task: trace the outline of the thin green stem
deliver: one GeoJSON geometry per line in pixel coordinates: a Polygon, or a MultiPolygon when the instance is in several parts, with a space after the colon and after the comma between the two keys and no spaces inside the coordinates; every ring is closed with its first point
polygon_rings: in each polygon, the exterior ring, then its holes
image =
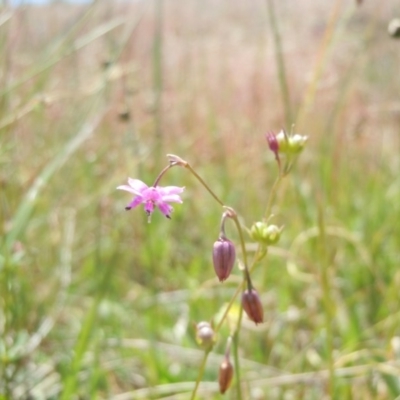
{"type": "Polygon", "coordinates": [[[222,206],[224,206],[224,204],[212,190],[206,183],[197,173],[190,165],[191,164],[186,163],[185,167],[195,176],[206,189],[218,203],[222,206]]]}
{"type": "Polygon", "coordinates": [[[215,329],[215,333],[217,333],[220,329],[228,314],[232,306],[238,295],[243,289],[245,282],[245,280],[243,280],[239,285],[236,290],[234,294],[228,304],[218,324],[215,329]]]}
{"type": "Polygon", "coordinates": [[[270,218],[273,201],[275,197],[280,184],[283,179],[285,175],[281,173],[280,173],[276,179],[271,189],[268,200],[264,216],[265,216],[266,219],[270,218]]]}
{"type": "Polygon", "coordinates": [[[153,185],[153,187],[156,187],[164,174],[171,168],[177,164],[169,164],[160,172],[155,181],[153,185]]]}
{"type": "MultiPolygon", "coordinates": [[[[236,383],[237,399],[240,400],[242,399],[241,381],[240,372],[240,361],[238,353],[240,329],[242,321],[243,313],[243,308],[241,303],[240,307],[239,314],[237,321],[235,332],[233,337],[235,369],[236,383]]],[[[245,269],[243,272],[243,280],[240,286],[240,291],[243,291],[246,280],[249,285],[250,283],[250,274],[248,270],[247,265],[245,265],[245,269]]]]}
{"type": "Polygon", "coordinates": [[[239,344],[239,339],[240,327],[243,313],[243,309],[244,308],[240,307],[240,311],[237,326],[235,333],[233,337],[233,354],[235,367],[236,387],[237,399],[240,400],[242,399],[241,381],[240,368],[240,361],[238,352],[239,344]]]}
{"type": "Polygon", "coordinates": [[[236,212],[232,208],[228,207],[224,207],[230,211],[230,216],[233,220],[234,221],[239,234],[241,249],[242,249],[243,261],[246,270],[248,264],[247,259],[247,255],[244,238],[243,231],[238,219],[236,212]]]}
{"type": "Polygon", "coordinates": [[[333,355],[333,343],[334,335],[333,331],[334,311],[332,307],[331,290],[329,279],[328,262],[328,258],[326,244],[326,238],[324,216],[322,208],[322,204],[320,201],[319,205],[318,216],[318,220],[320,239],[320,278],[323,296],[323,301],[325,313],[325,325],[327,334],[326,345],[326,349],[329,373],[329,388],[330,398],[334,400],[335,384],[335,371],[333,355]]]}
{"type": "Polygon", "coordinates": [[[205,370],[205,366],[207,361],[210,350],[206,350],[204,353],[203,357],[199,370],[198,374],[192,394],[190,398],[190,400],[194,400],[203,375],[205,370]]]}
{"type": "MultiPolygon", "coordinates": [[[[187,161],[183,159],[176,155],[171,154],[167,154],[168,159],[169,157],[170,165],[173,166],[178,165],[187,169],[193,174],[196,178],[206,189],[219,204],[223,207],[225,207],[225,205],[207,184],[200,176],[191,166],[187,161]]],[[[229,209],[229,206],[225,208],[229,209]]],[[[235,213],[233,209],[231,209],[234,213],[235,213]]]]}

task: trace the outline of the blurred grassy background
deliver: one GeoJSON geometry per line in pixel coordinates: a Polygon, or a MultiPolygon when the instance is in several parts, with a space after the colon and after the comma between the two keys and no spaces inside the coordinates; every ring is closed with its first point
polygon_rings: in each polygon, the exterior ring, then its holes
{"type": "MultiPolygon", "coordinates": [[[[202,355],[194,339],[193,321],[211,320],[231,297],[240,281],[239,270],[222,285],[217,282],[211,262],[211,246],[218,236],[221,208],[183,169],[173,168],[162,183],[186,187],[183,205],[177,205],[171,222],[157,212],[149,225],[143,210],[124,211],[130,196],[114,189],[130,176],[151,184],[166,162],[165,153],[176,153],[189,161],[222,199],[238,211],[247,227],[261,218],[277,169],[263,134],[296,123],[294,130],[309,137],[308,146],[280,190],[273,210],[275,223],[286,225],[282,239],[254,273],[253,279],[264,304],[266,322],[257,328],[244,320],[241,343],[243,389],[246,399],[400,399],[400,258],[400,137],[400,42],[387,35],[387,22],[400,14],[398,1],[373,2],[329,1],[276,2],[273,15],[266,1],[157,0],[129,2],[97,1],[84,5],[53,4],[46,6],[0,7],[0,230],[0,399],[188,399],[202,355]],[[278,63],[274,23],[279,31],[283,65],[278,63]],[[334,391],[328,383],[328,363],[335,365],[334,391]]],[[[198,398],[219,399],[216,376],[228,331],[224,328],[209,360],[198,398]]],[[[235,399],[233,389],[224,398],[235,399]]],[[[228,236],[238,239],[232,228],[228,236]]]]}

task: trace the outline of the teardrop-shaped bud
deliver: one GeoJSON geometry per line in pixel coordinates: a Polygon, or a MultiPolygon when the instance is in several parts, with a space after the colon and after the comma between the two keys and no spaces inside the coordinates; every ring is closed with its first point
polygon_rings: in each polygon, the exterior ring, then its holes
{"type": "Polygon", "coordinates": [[[279,150],[279,143],[277,139],[277,136],[272,132],[268,132],[266,135],[267,142],[270,149],[276,156],[279,150]]]}
{"type": "Polygon", "coordinates": [[[251,320],[257,324],[263,322],[263,309],[260,298],[256,290],[254,289],[248,290],[248,289],[243,292],[242,297],[242,304],[243,308],[250,320],[251,320]]]}
{"type": "Polygon", "coordinates": [[[227,279],[231,272],[235,262],[236,253],[234,244],[229,240],[225,238],[221,238],[215,242],[213,248],[213,261],[214,269],[218,278],[221,282],[227,279]]]}
{"type": "Polygon", "coordinates": [[[218,379],[220,391],[221,394],[224,394],[230,386],[230,385],[232,381],[234,371],[232,363],[230,361],[229,357],[226,356],[222,362],[220,366],[218,379]]]}

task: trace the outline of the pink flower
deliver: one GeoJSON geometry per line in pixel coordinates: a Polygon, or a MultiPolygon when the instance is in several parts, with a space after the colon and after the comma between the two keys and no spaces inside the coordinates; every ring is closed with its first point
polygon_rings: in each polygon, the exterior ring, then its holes
{"type": "Polygon", "coordinates": [[[172,202],[182,203],[182,198],[178,195],[184,191],[184,187],[171,186],[163,187],[158,186],[154,187],[149,187],[143,182],[137,179],[128,178],[128,185],[122,185],[117,187],[117,189],[127,191],[134,194],[135,196],[125,209],[128,210],[134,208],[140,204],[144,204],[144,208],[149,218],[149,222],[155,207],[157,207],[168,219],[174,208],[167,203],[172,202]]]}

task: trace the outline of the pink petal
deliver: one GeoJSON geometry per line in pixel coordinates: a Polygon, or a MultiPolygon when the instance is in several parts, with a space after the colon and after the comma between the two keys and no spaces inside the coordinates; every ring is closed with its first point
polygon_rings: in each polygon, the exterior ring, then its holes
{"type": "Polygon", "coordinates": [[[169,186],[165,186],[167,187],[157,187],[156,189],[162,196],[169,195],[178,194],[182,193],[185,189],[185,187],[169,186]]]}
{"type": "Polygon", "coordinates": [[[146,213],[150,215],[154,210],[154,203],[151,201],[146,201],[145,204],[144,208],[146,212],[146,213]]]}
{"type": "Polygon", "coordinates": [[[140,194],[145,190],[149,188],[148,187],[145,183],[138,179],[136,179],[128,178],[128,183],[130,187],[131,187],[133,191],[132,192],[139,195],[140,194]]]}
{"type": "Polygon", "coordinates": [[[136,196],[132,201],[126,208],[129,209],[135,208],[135,207],[144,202],[143,197],[141,196],[136,196]]]}
{"type": "Polygon", "coordinates": [[[155,202],[162,201],[162,197],[155,187],[151,187],[149,188],[144,190],[141,194],[146,201],[151,201],[155,202]]]}
{"type": "Polygon", "coordinates": [[[162,201],[165,202],[172,202],[183,203],[183,202],[179,195],[175,194],[170,194],[172,195],[163,195],[162,197],[162,201]]]}
{"type": "Polygon", "coordinates": [[[161,202],[157,204],[157,205],[160,210],[165,216],[169,218],[171,213],[172,213],[173,209],[171,206],[164,202],[161,202]]]}
{"type": "Polygon", "coordinates": [[[139,194],[133,189],[131,189],[133,188],[127,185],[121,185],[116,188],[117,189],[127,191],[134,194],[139,194]]]}

